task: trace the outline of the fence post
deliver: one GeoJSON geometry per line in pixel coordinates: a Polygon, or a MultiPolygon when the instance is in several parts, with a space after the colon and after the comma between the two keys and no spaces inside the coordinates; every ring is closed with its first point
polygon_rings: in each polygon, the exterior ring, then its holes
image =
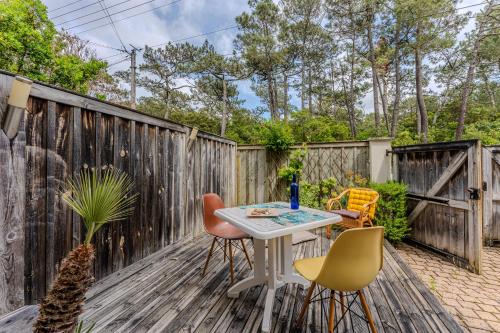
{"type": "Polygon", "coordinates": [[[387,152],[391,150],[391,142],[392,138],[369,138],[369,149],[370,177],[370,181],[374,182],[381,183],[391,180],[391,155],[387,152]]]}
{"type": "MultiPolygon", "coordinates": [[[[25,148],[26,140],[24,118],[21,122],[17,136],[11,140],[0,129],[0,168],[1,172],[0,183],[0,231],[0,315],[14,310],[24,305],[24,255],[25,235],[24,231],[25,215],[25,148]]],[[[3,77],[0,81],[0,116],[7,106],[7,91],[10,86],[11,79],[3,77]]]]}

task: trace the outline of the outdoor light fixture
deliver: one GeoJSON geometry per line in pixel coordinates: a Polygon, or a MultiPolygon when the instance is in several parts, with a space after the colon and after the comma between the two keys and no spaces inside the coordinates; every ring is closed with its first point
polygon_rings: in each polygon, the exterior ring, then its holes
{"type": "Polygon", "coordinates": [[[9,139],[13,139],[17,134],[20,122],[24,115],[24,110],[26,109],[32,83],[32,81],[24,77],[16,76],[12,84],[10,93],[7,104],[7,110],[4,122],[2,126],[3,130],[9,139]]]}

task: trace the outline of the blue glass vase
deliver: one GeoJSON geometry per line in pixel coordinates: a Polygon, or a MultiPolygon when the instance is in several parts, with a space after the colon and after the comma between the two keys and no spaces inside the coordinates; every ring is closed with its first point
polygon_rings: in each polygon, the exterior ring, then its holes
{"type": "Polygon", "coordinates": [[[299,209],[299,186],[297,182],[297,178],[296,174],[294,174],[292,180],[292,182],[290,186],[290,199],[291,209],[299,209]]]}

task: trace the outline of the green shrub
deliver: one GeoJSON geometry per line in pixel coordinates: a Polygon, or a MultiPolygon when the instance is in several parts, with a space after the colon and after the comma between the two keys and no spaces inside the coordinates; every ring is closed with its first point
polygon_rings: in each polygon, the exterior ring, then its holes
{"type": "Polygon", "coordinates": [[[294,151],[290,154],[290,159],[288,165],[282,166],[279,170],[279,178],[286,180],[291,181],[294,174],[297,174],[299,180],[302,173],[303,165],[303,161],[307,154],[307,148],[304,147],[303,149],[298,149],[294,151]]]}
{"type": "Polygon", "coordinates": [[[380,197],[378,201],[375,217],[375,225],[385,226],[385,237],[393,243],[398,243],[409,234],[410,229],[408,225],[406,210],[406,204],[407,186],[403,184],[395,182],[389,182],[385,183],[373,183],[369,186],[379,193],[380,197]]]}
{"type": "Polygon", "coordinates": [[[301,182],[299,185],[299,196],[300,204],[307,207],[319,209],[325,209],[326,203],[330,198],[336,196],[338,193],[338,186],[337,182],[335,178],[326,178],[328,179],[321,180],[319,184],[310,184],[306,182],[301,182]]]}
{"type": "Polygon", "coordinates": [[[278,121],[268,121],[262,129],[261,134],[261,142],[269,151],[279,152],[288,150],[290,146],[294,144],[294,138],[292,134],[291,128],[286,123],[278,121]]]}

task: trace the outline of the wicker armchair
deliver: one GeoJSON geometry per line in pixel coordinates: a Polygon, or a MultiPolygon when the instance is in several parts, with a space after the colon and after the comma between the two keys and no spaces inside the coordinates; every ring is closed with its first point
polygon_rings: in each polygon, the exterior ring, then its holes
{"type": "MultiPolygon", "coordinates": [[[[365,226],[373,226],[372,221],[375,215],[376,206],[379,196],[378,192],[367,188],[350,188],[345,190],[338,196],[329,200],[328,201],[326,206],[327,210],[342,216],[342,221],[335,225],[338,225],[345,229],[354,228],[361,228],[365,226]],[[348,196],[346,208],[344,209],[341,202],[342,198],[347,195],[348,196]]],[[[327,237],[330,238],[331,234],[331,226],[329,225],[326,230],[327,237]]]]}

